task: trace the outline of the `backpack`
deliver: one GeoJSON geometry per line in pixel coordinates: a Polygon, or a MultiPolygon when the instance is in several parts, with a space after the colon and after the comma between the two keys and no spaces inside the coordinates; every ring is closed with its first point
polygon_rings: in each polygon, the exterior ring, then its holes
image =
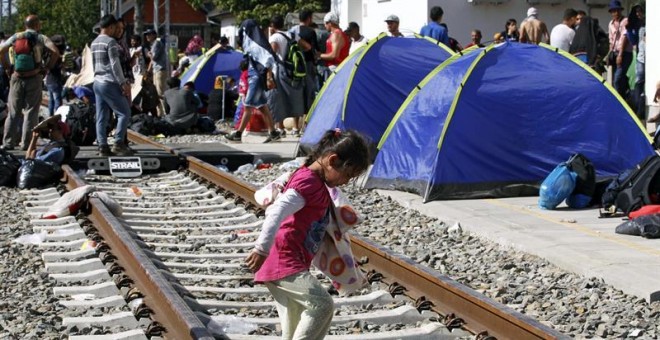
{"type": "Polygon", "coordinates": [[[76,145],[83,146],[92,146],[96,138],[96,131],[95,110],[94,106],[80,102],[69,106],[70,110],[66,118],[66,122],[70,129],[70,138],[76,145]]]}
{"type": "Polygon", "coordinates": [[[651,155],[634,168],[627,170],[615,178],[608,186],[603,194],[601,202],[606,211],[600,215],[609,216],[615,214],[617,210],[622,212],[627,215],[643,206],[660,202],[660,156],[656,155],[651,155]]]}
{"type": "Polygon", "coordinates": [[[290,79],[297,80],[304,79],[307,74],[307,70],[304,55],[297,42],[286,34],[282,32],[277,32],[280,34],[287,40],[286,53],[285,57],[282,63],[290,79]]]}
{"type": "Polygon", "coordinates": [[[567,205],[572,208],[580,209],[589,206],[596,189],[596,179],[594,166],[590,160],[580,153],[573,154],[566,163],[568,168],[577,175],[576,180],[576,185],[573,191],[567,199],[567,205]]]}
{"type": "Polygon", "coordinates": [[[34,70],[39,67],[39,63],[41,63],[41,48],[38,47],[38,35],[37,33],[25,31],[25,32],[16,33],[16,39],[13,45],[13,50],[14,70],[20,72],[25,72],[34,70]]]}

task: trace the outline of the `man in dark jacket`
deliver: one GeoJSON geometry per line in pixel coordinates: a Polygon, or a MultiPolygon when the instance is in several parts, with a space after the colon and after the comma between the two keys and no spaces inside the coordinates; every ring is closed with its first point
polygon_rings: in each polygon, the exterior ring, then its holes
{"type": "Polygon", "coordinates": [[[170,78],[168,81],[169,89],[164,94],[164,104],[166,115],[164,119],[174,128],[175,133],[179,134],[183,134],[197,123],[198,115],[196,111],[199,103],[198,99],[194,95],[194,84],[191,82],[186,83],[183,88],[179,89],[180,81],[178,78],[170,78]]]}

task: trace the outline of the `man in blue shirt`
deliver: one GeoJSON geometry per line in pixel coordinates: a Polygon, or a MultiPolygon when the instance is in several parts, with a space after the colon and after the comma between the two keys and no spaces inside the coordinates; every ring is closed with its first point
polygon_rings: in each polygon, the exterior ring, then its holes
{"type": "Polygon", "coordinates": [[[443,9],[439,6],[435,6],[431,8],[430,14],[431,22],[423,27],[419,33],[423,36],[427,36],[439,41],[448,46],[449,46],[449,39],[447,31],[444,27],[440,25],[444,13],[443,9]]]}

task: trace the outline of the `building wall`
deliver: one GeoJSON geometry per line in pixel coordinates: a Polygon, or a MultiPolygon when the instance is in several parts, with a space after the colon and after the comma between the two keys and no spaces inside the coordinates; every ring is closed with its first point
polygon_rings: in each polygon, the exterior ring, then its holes
{"type": "MultiPolygon", "coordinates": [[[[207,24],[206,15],[202,12],[194,9],[184,0],[170,0],[170,20],[171,24],[207,24]]],[[[144,7],[144,18],[145,26],[153,26],[154,18],[154,1],[146,0],[144,7]]],[[[126,22],[132,23],[134,16],[134,9],[130,9],[123,16],[126,22]]],[[[163,18],[164,12],[164,8],[160,7],[159,10],[160,17],[163,18]]]]}

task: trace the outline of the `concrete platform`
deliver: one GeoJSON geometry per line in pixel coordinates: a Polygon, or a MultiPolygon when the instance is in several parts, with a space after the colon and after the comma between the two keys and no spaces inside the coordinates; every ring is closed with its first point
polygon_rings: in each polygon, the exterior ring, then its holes
{"type": "MultiPolygon", "coordinates": [[[[607,283],[627,293],[652,301],[660,300],[660,240],[651,240],[640,237],[615,234],[615,227],[624,221],[620,218],[599,218],[598,209],[572,210],[562,205],[558,210],[541,210],[537,205],[538,197],[524,197],[497,199],[442,201],[423,203],[421,197],[413,194],[394,191],[378,190],[379,193],[391,197],[403,206],[417,210],[426,215],[436,217],[448,223],[458,221],[465,230],[502,245],[541,257],[563,269],[588,277],[600,277],[607,283]]],[[[273,153],[292,158],[295,151],[295,142],[287,142],[268,144],[255,144],[251,142],[229,145],[237,149],[256,153],[258,158],[273,153]]]]}

